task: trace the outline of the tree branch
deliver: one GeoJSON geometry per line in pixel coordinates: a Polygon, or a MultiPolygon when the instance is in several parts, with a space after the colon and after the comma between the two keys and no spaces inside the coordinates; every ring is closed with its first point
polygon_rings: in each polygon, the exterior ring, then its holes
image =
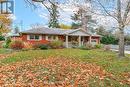
{"type": "Polygon", "coordinates": [[[114,16],[109,13],[103,5],[99,0],[97,0],[100,5],[107,14],[112,17],[118,21],[118,19],[114,16]]]}
{"type": "Polygon", "coordinates": [[[129,0],[124,14],[123,19],[123,20],[124,25],[126,21],[129,13],[130,11],[130,0],[129,0]]]}
{"type": "Polygon", "coordinates": [[[36,8],[35,4],[34,4],[29,0],[23,0],[26,2],[24,3],[29,3],[31,5],[36,8]]]}
{"type": "Polygon", "coordinates": [[[45,2],[42,2],[42,3],[51,15],[53,15],[52,12],[51,12],[49,7],[46,7],[48,6],[43,3],[45,2]]]}

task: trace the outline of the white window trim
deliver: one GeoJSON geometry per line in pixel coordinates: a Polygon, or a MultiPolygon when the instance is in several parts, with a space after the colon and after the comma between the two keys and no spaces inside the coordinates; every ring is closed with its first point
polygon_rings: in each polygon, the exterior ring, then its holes
{"type": "Polygon", "coordinates": [[[47,39],[45,40],[51,41],[58,41],[59,39],[57,35],[55,40],[53,39],[54,35],[49,35],[51,36],[51,40],[49,40],[48,36],[47,34],[45,38],[47,39]]]}
{"type": "Polygon", "coordinates": [[[30,39],[30,35],[27,35],[27,40],[38,41],[42,40],[42,35],[38,35],[39,37],[39,39],[30,39]]]}

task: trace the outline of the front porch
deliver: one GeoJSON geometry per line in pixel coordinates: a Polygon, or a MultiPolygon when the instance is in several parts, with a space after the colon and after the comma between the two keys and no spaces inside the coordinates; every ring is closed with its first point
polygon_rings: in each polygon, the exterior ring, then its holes
{"type": "Polygon", "coordinates": [[[86,43],[91,43],[91,36],[76,36],[66,35],[65,37],[64,46],[67,48],[78,47],[88,44],[86,43]]]}
{"type": "Polygon", "coordinates": [[[85,31],[86,30],[78,29],[80,30],[76,30],[72,32],[68,33],[64,35],[64,46],[67,48],[72,48],[74,46],[75,47],[79,47],[85,45],[89,43],[93,45],[100,43],[100,36],[96,35],[93,35],[85,31]]]}

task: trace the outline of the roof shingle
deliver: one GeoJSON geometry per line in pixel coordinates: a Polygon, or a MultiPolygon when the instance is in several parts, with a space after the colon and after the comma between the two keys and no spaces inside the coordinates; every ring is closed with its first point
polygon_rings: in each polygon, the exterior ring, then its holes
{"type": "MultiPolygon", "coordinates": [[[[42,27],[38,27],[40,28],[35,28],[21,32],[19,33],[32,34],[47,34],[60,35],[67,35],[68,33],[68,35],[76,31],[80,30],[82,29],[69,29],[69,30],[57,28],[50,28],[42,27]]],[[[85,31],[86,30],[81,30],[83,31],[87,34],[86,35],[98,36],[100,35],[94,35],[85,31]]]]}
{"type": "MultiPolygon", "coordinates": [[[[41,27],[41,28],[34,28],[34,29],[27,30],[20,33],[31,33],[31,34],[58,34],[58,35],[64,35],[64,34],[67,34],[72,32],[75,31],[75,30],[65,30],[65,29],[57,29],[57,28],[46,28],[46,27],[41,27]]],[[[78,30],[76,29],[76,30],[78,30]]]]}

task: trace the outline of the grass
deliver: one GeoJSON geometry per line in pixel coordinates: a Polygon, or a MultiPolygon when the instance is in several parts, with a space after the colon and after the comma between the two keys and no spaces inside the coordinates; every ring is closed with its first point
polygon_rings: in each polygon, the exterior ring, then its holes
{"type": "Polygon", "coordinates": [[[18,62],[29,60],[41,58],[47,58],[51,56],[54,57],[60,57],[73,58],[77,60],[84,61],[90,63],[94,63],[101,66],[107,70],[108,71],[115,73],[119,73],[126,72],[130,71],[130,67],[127,66],[130,66],[130,59],[128,58],[120,59],[118,58],[116,53],[115,52],[111,52],[109,51],[105,52],[102,50],[88,50],[72,49],[59,49],[57,50],[34,50],[18,52],[16,54],[9,57],[1,60],[0,62],[3,64],[6,64],[18,62]]]}
{"type": "MultiPolygon", "coordinates": [[[[87,63],[93,63],[100,66],[108,72],[113,74],[115,75],[117,79],[122,80],[120,79],[125,79],[122,75],[123,73],[127,73],[130,72],[130,63],[129,54],[127,58],[119,59],[117,56],[116,52],[106,51],[95,49],[97,50],[88,50],[72,49],[58,49],[56,50],[52,49],[50,50],[34,50],[26,51],[16,52],[16,54],[15,55],[11,55],[10,57],[3,59],[0,60],[0,64],[3,65],[10,64],[18,62],[23,62],[29,60],[39,59],[51,57],[69,58],[83,62],[81,61],[83,61],[87,63]]],[[[5,52],[4,50],[0,50],[0,53],[4,53],[5,52]]]]}
{"type": "Polygon", "coordinates": [[[2,48],[0,48],[0,54],[4,54],[9,53],[9,50],[2,48]]]}

